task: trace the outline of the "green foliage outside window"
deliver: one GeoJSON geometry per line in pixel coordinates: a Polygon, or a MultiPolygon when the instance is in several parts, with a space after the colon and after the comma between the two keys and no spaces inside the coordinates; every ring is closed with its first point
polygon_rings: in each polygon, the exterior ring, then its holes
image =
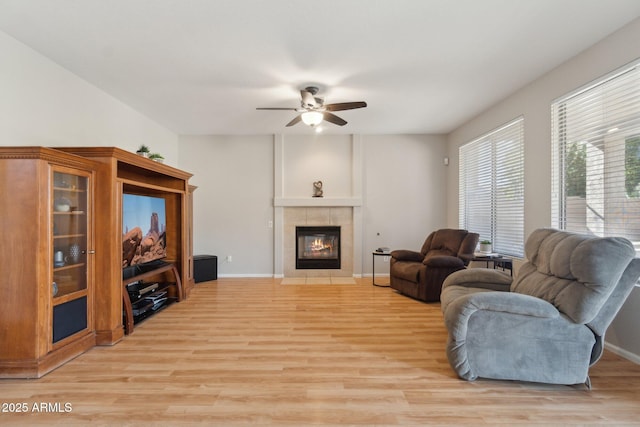
{"type": "Polygon", "coordinates": [[[640,198],[640,136],[635,136],[625,140],[625,187],[627,196],[631,198],[640,198]]]}
{"type": "Polygon", "coordinates": [[[566,196],[569,197],[573,196],[586,197],[586,146],[583,144],[579,144],[574,142],[568,144],[568,148],[566,152],[566,158],[565,188],[566,196]]]}

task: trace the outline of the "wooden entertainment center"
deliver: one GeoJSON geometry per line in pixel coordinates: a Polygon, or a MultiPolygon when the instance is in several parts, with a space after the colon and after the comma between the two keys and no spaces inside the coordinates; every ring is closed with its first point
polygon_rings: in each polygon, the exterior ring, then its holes
{"type": "Polygon", "coordinates": [[[192,239],[192,200],[194,187],[188,184],[191,174],[115,147],[0,147],[0,195],[3,201],[0,216],[3,227],[3,243],[0,247],[0,268],[3,272],[0,282],[0,349],[0,378],[29,378],[40,377],[94,346],[115,344],[135,327],[125,286],[134,280],[163,281],[173,302],[187,297],[194,285],[192,239]],[[166,208],[166,265],[123,281],[122,247],[122,197],[125,192],[164,198],[166,208]]]}

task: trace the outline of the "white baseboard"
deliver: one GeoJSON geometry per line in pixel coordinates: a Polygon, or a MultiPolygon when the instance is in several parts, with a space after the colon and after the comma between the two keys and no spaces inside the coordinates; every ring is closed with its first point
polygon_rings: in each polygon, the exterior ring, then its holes
{"type": "Polygon", "coordinates": [[[637,364],[640,364],[640,355],[630,352],[612,344],[605,342],[605,348],[610,351],[628,360],[637,364]]]}
{"type": "MultiPolygon", "coordinates": [[[[268,274],[219,274],[218,277],[223,278],[271,278],[280,279],[284,278],[284,274],[272,274],[274,275],[268,274]]],[[[353,278],[358,278],[367,277],[359,274],[353,274],[353,278]]],[[[384,277],[384,275],[376,275],[379,276],[384,277]]],[[[371,275],[367,276],[371,278],[371,275]]]]}
{"type": "Polygon", "coordinates": [[[219,274],[218,277],[221,278],[272,278],[275,276],[271,274],[219,274]]]}

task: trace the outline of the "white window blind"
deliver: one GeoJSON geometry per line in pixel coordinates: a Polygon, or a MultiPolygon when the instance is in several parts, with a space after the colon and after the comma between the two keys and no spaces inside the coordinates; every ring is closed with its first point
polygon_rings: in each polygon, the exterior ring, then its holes
{"type": "Polygon", "coordinates": [[[552,108],[553,154],[552,220],[555,227],[572,231],[585,232],[600,236],[624,236],[631,240],[638,251],[640,247],[640,61],[637,62],[553,103],[552,108]]]}
{"type": "Polygon", "coordinates": [[[492,242],[494,252],[519,257],[524,256],[524,119],[521,117],[483,136],[460,147],[459,152],[460,163],[459,176],[459,226],[470,231],[480,233],[480,240],[488,240],[492,242]]]}

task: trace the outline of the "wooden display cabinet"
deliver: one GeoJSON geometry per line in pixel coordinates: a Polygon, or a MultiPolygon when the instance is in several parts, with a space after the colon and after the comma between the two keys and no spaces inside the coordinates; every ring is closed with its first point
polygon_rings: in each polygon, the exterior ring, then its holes
{"type": "Polygon", "coordinates": [[[102,231],[96,236],[96,250],[103,254],[96,266],[96,275],[102,280],[95,292],[96,306],[100,307],[95,314],[96,341],[100,345],[113,345],[123,338],[125,329],[123,323],[123,294],[124,290],[122,256],[122,197],[124,193],[132,193],[164,198],[166,204],[167,226],[166,232],[167,240],[167,262],[174,265],[180,282],[188,286],[179,290],[180,294],[179,299],[185,298],[189,291],[189,256],[191,252],[188,226],[191,215],[188,205],[189,179],[192,175],[186,172],[115,147],[59,147],[60,150],[94,160],[99,163],[96,178],[95,218],[96,228],[102,231]]]}
{"type": "MultiPolygon", "coordinates": [[[[187,182],[191,174],[114,147],[75,147],[54,149],[41,147],[0,147],[0,225],[3,231],[0,252],[0,378],[19,378],[40,377],[97,344],[112,346],[124,337],[123,315],[129,309],[123,301],[123,291],[122,197],[125,192],[163,197],[166,204],[167,267],[145,274],[145,279],[167,276],[173,277],[171,284],[165,284],[172,301],[179,301],[187,296],[193,284],[192,241],[192,190],[187,182]]],[[[131,333],[134,322],[127,322],[127,331],[131,333]]]]}
{"type": "Polygon", "coordinates": [[[193,243],[193,217],[194,193],[198,186],[189,185],[188,191],[187,212],[187,264],[187,269],[185,291],[185,296],[188,295],[195,285],[193,243]]]}
{"type": "Polygon", "coordinates": [[[93,200],[96,163],[80,157],[41,147],[0,147],[0,196],[3,201],[0,208],[0,218],[2,225],[2,244],[0,250],[0,320],[0,378],[40,377],[95,345],[94,319],[94,233],[93,200]]]}

